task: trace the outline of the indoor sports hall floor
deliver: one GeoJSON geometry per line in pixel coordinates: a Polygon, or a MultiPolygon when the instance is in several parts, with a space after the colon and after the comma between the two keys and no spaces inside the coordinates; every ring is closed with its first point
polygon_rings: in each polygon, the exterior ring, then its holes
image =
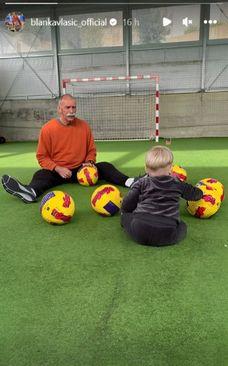
{"type": "MultiPolygon", "coordinates": [[[[64,226],[52,226],[43,221],[39,213],[39,203],[28,205],[9,195],[0,186],[0,287],[1,291],[0,302],[0,365],[5,366],[167,366],[224,366],[228,365],[228,202],[226,191],[228,184],[228,138],[175,139],[170,146],[174,153],[176,163],[186,168],[189,182],[194,184],[202,178],[212,177],[220,180],[225,185],[225,199],[218,213],[208,220],[201,220],[190,216],[185,209],[185,202],[181,203],[181,216],[188,225],[188,237],[179,245],[163,248],[143,247],[132,242],[121,229],[119,215],[108,218],[101,217],[90,208],[90,196],[95,188],[76,185],[65,185],[60,188],[72,195],[76,204],[76,213],[72,222],[64,226]]],[[[156,143],[144,142],[98,142],[98,161],[109,161],[125,173],[135,176],[143,172],[145,152],[156,143]]],[[[0,146],[0,175],[7,173],[27,184],[38,167],[35,158],[36,143],[7,143],[0,146]]],[[[121,187],[121,191],[124,195],[128,190],[121,187]]]]}

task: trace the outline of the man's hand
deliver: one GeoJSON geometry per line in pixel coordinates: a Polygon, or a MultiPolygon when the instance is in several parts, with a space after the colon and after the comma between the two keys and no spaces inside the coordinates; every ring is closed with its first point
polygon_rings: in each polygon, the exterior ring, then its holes
{"type": "Polygon", "coordinates": [[[69,179],[72,175],[71,169],[70,171],[69,169],[64,167],[56,166],[54,170],[63,178],[65,179],[69,179]]]}
{"type": "Polygon", "coordinates": [[[92,167],[96,164],[93,163],[95,162],[89,161],[84,163],[83,162],[82,167],[87,167],[85,166],[92,167]]]}

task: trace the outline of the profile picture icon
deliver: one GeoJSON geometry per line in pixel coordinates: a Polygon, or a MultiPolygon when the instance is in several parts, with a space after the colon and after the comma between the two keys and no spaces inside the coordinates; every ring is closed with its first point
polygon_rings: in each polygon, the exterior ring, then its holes
{"type": "Polygon", "coordinates": [[[5,19],[5,25],[9,30],[13,32],[17,32],[23,30],[25,22],[25,17],[22,13],[18,12],[12,12],[8,14],[5,19]]]}

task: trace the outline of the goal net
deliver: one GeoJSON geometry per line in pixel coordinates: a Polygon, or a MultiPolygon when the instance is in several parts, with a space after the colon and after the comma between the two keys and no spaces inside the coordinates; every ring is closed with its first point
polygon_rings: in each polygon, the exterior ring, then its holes
{"type": "Polygon", "coordinates": [[[156,75],[137,75],[139,76],[119,77],[106,77],[84,78],[66,79],[62,80],[63,92],[73,95],[77,101],[77,116],[82,119],[86,120],[90,125],[96,140],[108,140],[155,139],[157,142],[159,138],[159,77],[156,75]]]}

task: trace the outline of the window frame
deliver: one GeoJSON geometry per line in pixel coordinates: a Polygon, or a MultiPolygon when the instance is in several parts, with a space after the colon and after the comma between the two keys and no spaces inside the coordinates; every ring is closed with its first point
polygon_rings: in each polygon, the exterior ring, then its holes
{"type": "MultiPolygon", "coordinates": [[[[214,39],[210,39],[209,36],[210,28],[210,24],[207,24],[208,28],[208,34],[207,45],[227,45],[228,43],[228,35],[227,38],[214,39]]],[[[210,19],[211,11],[211,5],[212,5],[214,4],[209,4],[209,17],[210,19]]],[[[228,24],[228,19],[227,22],[228,24]]]]}
{"type": "MultiPolygon", "coordinates": [[[[97,47],[73,49],[62,49],[61,46],[61,41],[60,30],[58,26],[57,28],[57,39],[58,51],[59,49],[58,55],[62,56],[65,55],[69,55],[90,54],[96,54],[114,52],[124,52],[125,50],[125,37],[124,26],[123,29],[123,35],[122,39],[123,45],[121,46],[113,46],[97,47]]],[[[91,14],[112,12],[117,11],[121,11],[122,13],[123,19],[124,17],[124,8],[119,6],[120,7],[113,7],[107,8],[107,10],[96,8],[88,9],[88,11],[85,11],[85,9],[77,10],[75,8],[70,11],[69,9],[63,13],[58,12],[56,15],[57,20],[59,20],[59,17],[66,15],[77,15],[88,14],[88,12],[91,14]],[[72,14],[72,10],[77,12],[76,14],[72,14]]]]}
{"type": "MultiPolygon", "coordinates": [[[[196,4],[190,4],[192,5],[196,5],[200,7],[200,19],[199,36],[199,40],[195,41],[171,42],[157,43],[153,43],[138,45],[133,45],[132,42],[132,30],[130,33],[130,49],[133,50],[154,50],[184,47],[202,46],[203,42],[203,28],[204,24],[202,24],[202,17],[203,9],[202,4],[196,4]]],[[[160,8],[165,7],[180,6],[184,6],[184,4],[179,3],[181,4],[165,4],[167,5],[162,4],[151,6],[145,6],[139,5],[141,6],[135,6],[131,7],[130,12],[132,18],[132,10],[143,9],[160,8]]]]}
{"type": "MultiPolygon", "coordinates": [[[[50,39],[51,49],[49,50],[35,50],[33,51],[31,50],[19,52],[15,52],[4,54],[0,54],[0,59],[5,58],[3,59],[9,58],[7,59],[14,58],[23,58],[42,57],[53,56],[54,54],[53,32],[52,28],[51,26],[50,29],[50,39]]],[[[43,14],[39,16],[35,17],[38,18],[46,18],[44,17],[51,18],[52,20],[52,15],[51,13],[49,14],[43,14]]],[[[32,18],[33,18],[30,13],[26,18],[27,21],[31,19],[32,18]]],[[[25,25],[26,27],[26,23],[25,21],[25,25]]]]}

